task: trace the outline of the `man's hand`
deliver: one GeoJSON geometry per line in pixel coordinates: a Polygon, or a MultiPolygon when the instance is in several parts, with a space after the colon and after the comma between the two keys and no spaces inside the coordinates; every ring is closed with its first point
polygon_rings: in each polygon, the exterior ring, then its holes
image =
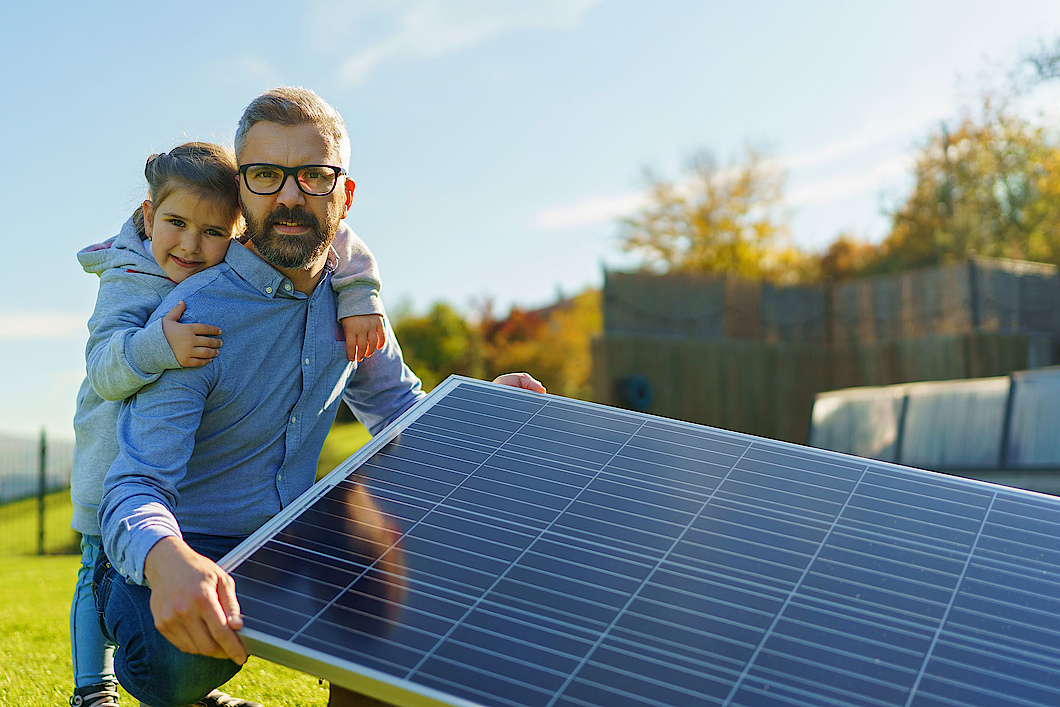
{"type": "Polygon", "coordinates": [[[345,334],[348,359],[353,362],[358,362],[370,356],[385,345],[386,337],[382,315],[372,314],[345,317],[340,320],[345,334]]]}
{"type": "Polygon", "coordinates": [[[155,544],[147,555],[144,572],[151,589],[150,605],[156,628],[175,646],[184,652],[231,660],[241,665],[247,660],[247,653],[235,631],[243,626],[235,590],[235,581],[211,560],[193,551],[181,538],[167,537],[155,544]]]}
{"type": "Polygon", "coordinates": [[[219,327],[198,323],[183,323],[179,321],[186,308],[184,301],[180,301],[162,319],[163,333],[181,367],[201,367],[218,355],[222,342],[218,337],[222,332],[219,327]]]}
{"type": "Polygon", "coordinates": [[[545,386],[528,374],[524,372],[503,374],[495,378],[493,382],[513,387],[526,389],[536,392],[543,393],[547,392],[545,386]]]}

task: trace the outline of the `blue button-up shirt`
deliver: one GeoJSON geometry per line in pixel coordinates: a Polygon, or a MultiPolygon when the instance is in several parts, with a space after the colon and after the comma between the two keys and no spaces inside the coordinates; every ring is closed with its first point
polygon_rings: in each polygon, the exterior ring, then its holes
{"type": "Polygon", "coordinates": [[[157,309],[152,321],[167,313],[180,299],[188,305],[182,320],[204,322],[221,327],[223,344],[217,357],[203,367],[171,369],[122,405],[117,428],[120,453],[107,474],[99,515],[107,557],[124,575],[141,584],[146,555],[160,539],[185,532],[222,536],[247,536],[313,484],[320,449],[342,398],[374,435],[422,397],[419,381],[403,363],[393,332],[387,331],[387,346],[359,364],[349,363],[336,314],[335,294],[330,285],[333,257],[312,294],[299,293],[288,279],[236,241],[230,247],[224,263],[197,274],[179,284],[157,309]]]}

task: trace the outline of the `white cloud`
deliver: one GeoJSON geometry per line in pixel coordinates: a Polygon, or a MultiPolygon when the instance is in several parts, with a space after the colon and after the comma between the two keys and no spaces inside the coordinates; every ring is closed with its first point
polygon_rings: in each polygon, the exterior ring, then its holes
{"type": "MultiPolygon", "coordinates": [[[[767,160],[766,166],[792,171],[813,167],[850,156],[902,134],[922,133],[926,125],[941,114],[941,104],[929,106],[884,125],[870,126],[853,135],[790,157],[767,160]]],[[[915,153],[909,152],[887,158],[862,170],[844,173],[788,190],[785,196],[786,204],[796,207],[832,203],[851,196],[883,188],[888,181],[902,174],[910,173],[914,165],[915,153]]],[[[649,203],[646,192],[612,195],[591,195],[573,203],[541,211],[531,222],[535,229],[547,231],[607,222],[631,214],[649,203]]],[[[724,180],[733,170],[721,169],[717,177],[724,180]]],[[[691,192],[691,184],[678,185],[678,191],[691,192]]]]}
{"type": "Polygon", "coordinates": [[[50,313],[34,314],[18,313],[16,314],[0,314],[0,339],[12,340],[21,339],[59,339],[82,335],[86,332],[85,325],[85,318],[81,315],[50,313]]]}
{"type": "Polygon", "coordinates": [[[646,193],[629,193],[617,195],[602,195],[592,196],[569,205],[544,210],[534,218],[532,225],[535,229],[549,231],[610,221],[632,213],[645,206],[648,201],[646,193]]]}
{"type": "MultiPolygon", "coordinates": [[[[894,156],[877,163],[862,171],[848,172],[788,190],[784,202],[795,207],[833,203],[842,199],[869,191],[877,191],[886,186],[887,182],[903,174],[910,174],[914,164],[915,154],[910,152],[894,156]]],[[[631,214],[647,205],[649,196],[645,192],[611,195],[592,195],[571,204],[547,209],[537,213],[532,222],[532,227],[543,232],[608,222],[631,214]]],[[[679,186],[679,191],[689,192],[691,184],[679,186]]],[[[727,170],[723,170],[718,177],[725,178],[727,170]]]]}
{"type": "MultiPolygon", "coordinates": [[[[532,227],[546,231],[605,222],[626,216],[649,205],[649,196],[646,191],[612,195],[592,195],[570,205],[543,210],[532,220],[532,227]]],[[[721,184],[739,176],[739,169],[735,167],[728,167],[717,170],[712,178],[721,184]]],[[[687,182],[675,186],[675,191],[679,196],[690,197],[697,191],[694,182],[687,182]]]]}
{"type": "Polygon", "coordinates": [[[869,191],[880,190],[887,181],[903,174],[909,174],[914,164],[915,154],[909,153],[895,156],[880,162],[863,171],[847,173],[801,186],[789,191],[785,201],[792,206],[802,206],[832,203],[851,196],[869,191]]]}
{"type": "Polygon", "coordinates": [[[324,37],[324,44],[354,45],[354,52],[339,68],[339,76],[350,84],[360,83],[380,66],[388,62],[432,58],[480,44],[508,32],[521,29],[571,30],[578,27],[587,11],[602,0],[436,0],[406,0],[402,2],[358,2],[326,3],[316,16],[314,22],[316,36],[324,37]],[[373,37],[383,36],[381,40],[359,46],[355,37],[366,34],[373,37]],[[361,28],[370,28],[372,32],[363,32],[361,28]]]}
{"type": "Polygon", "coordinates": [[[939,100],[919,103],[916,108],[886,121],[877,120],[866,125],[858,132],[807,151],[779,159],[780,165],[788,171],[811,167],[845,158],[894,138],[921,136],[925,135],[926,131],[952,113],[952,107],[947,101],[939,100]]]}

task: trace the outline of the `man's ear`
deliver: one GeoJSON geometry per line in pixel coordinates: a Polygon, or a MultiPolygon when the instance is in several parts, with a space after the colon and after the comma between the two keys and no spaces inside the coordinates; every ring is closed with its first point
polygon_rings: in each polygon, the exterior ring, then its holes
{"type": "Polygon", "coordinates": [[[344,208],[342,218],[345,218],[352,205],[353,196],[355,188],[355,183],[353,179],[346,178],[344,182],[344,189],[345,195],[344,208]]]}
{"type": "Polygon", "coordinates": [[[146,236],[150,240],[152,236],[153,224],[153,204],[151,200],[147,199],[142,202],[142,206],[144,222],[144,228],[146,236]]]}

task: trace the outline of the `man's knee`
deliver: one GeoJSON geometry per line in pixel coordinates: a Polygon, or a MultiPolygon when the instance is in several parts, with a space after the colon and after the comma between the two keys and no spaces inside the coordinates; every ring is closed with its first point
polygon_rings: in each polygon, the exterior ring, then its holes
{"type": "Polygon", "coordinates": [[[194,703],[235,675],[240,669],[239,665],[229,660],[185,653],[176,648],[155,628],[150,608],[150,589],[127,582],[111,568],[97,589],[96,597],[102,614],[105,631],[118,645],[114,658],[114,669],[120,683],[132,695],[151,707],[178,707],[194,703]]]}
{"type": "Polygon", "coordinates": [[[120,683],[132,695],[151,707],[181,707],[195,703],[212,691],[232,678],[240,669],[239,665],[231,661],[181,653],[179,656],[168,655],[151,665],[145,665],[137,661],[116,663],[115,669],[120,683]]]}

